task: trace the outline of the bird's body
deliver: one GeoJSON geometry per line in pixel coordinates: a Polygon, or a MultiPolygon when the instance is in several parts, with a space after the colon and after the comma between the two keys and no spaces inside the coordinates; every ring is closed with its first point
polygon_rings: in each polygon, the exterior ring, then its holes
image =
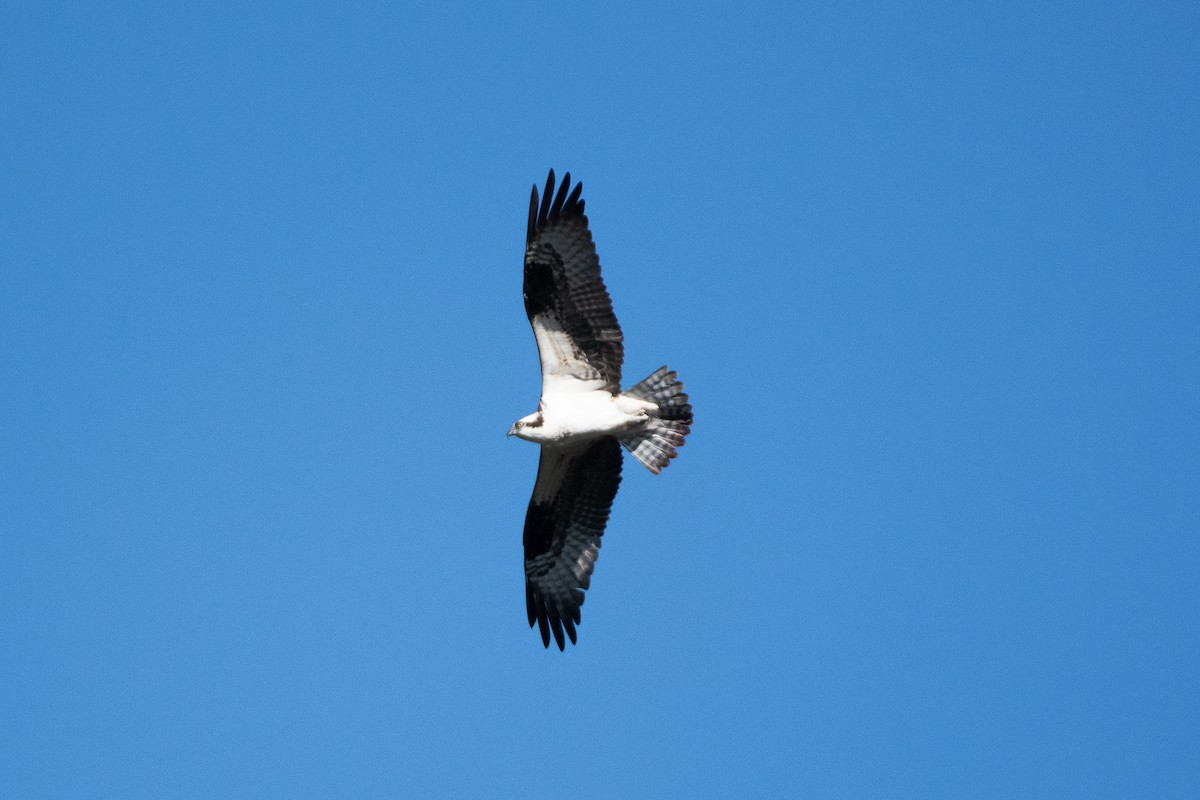
{"type": "Polygon", "coordinates": [[[508,433],[542,446],[537,480],[528,509],[524,535],[527,609],[530,626],[537,624],[547,648],[552,634],[559,648],[564,649],[564,635],[575,643],[580,611],[621,475],[621,445],[655,475],[670,462],[690,431],[693,412],[676,374],[664,366],[625,392],[620,389],[624,341],[600,273],[598,258],[590,235],[579,183],[568,197],[569,173],[555,197],[555,178],[551,170],[540,205],[536,185],[531,196],[524,275],[524,300],[539,350],[543,382],[538,411],[517,421],[508,433]]]}
{"type": "Polygon", "coordinates": [[[650,412],[658,410],[656,405],[625,394],[614,395],[603,387],[590,388],[583,382],[578,382],[578,387],[564,386],[560,390],[542,394],[539,411],[522,420],[522,426],[516,429],[514,436],[546,446],[571,446],[588,440],[605,436],[622,436],[645,427],[650,419],[650,412]]]}

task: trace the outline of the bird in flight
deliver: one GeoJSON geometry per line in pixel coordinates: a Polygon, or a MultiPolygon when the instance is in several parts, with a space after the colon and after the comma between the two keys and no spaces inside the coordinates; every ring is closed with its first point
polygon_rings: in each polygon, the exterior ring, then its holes
{"type": "Polygon", "coordinates": [[[524,269],[524,302],[539,351],[543,384],[537,411],[517,421],[507,433],[542,446],[535,487],[527,510],[524,538],[527,613],[530,627],[537,623],[544,646],[549,648],[551,636],[562,651],[565,637],[575,644],[582,605],[621,478],[621,445],[652,473],[658,475],[683,444],[692,424],[692,408],[676,373],[663,366],[625,392],[620,389],[624,339],[601,275],[599,261],[584,212],[581,183],[572,188],[569,172],[555,195],[555,175],[551,169],[540,202],[536,183],[530,201],[524,269]]]}

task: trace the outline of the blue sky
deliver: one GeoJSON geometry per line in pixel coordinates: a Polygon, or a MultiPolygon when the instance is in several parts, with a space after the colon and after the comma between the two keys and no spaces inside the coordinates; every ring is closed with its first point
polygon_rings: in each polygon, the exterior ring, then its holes
{"type": "Polygon", "coordinates": [[[1193,4],[843,4],[820,10],[793,4],[300,4],[15,4],[0,11],[0,680],[0,795],[7,797],[969,797],[1192,798],[1200,795],[1200,412],[1199,14],[1193,4]],[[552,167],[581,180],[607,281],[626,335],[628,381],[667,363],[681,372],[697,410],[694,432],[672,468],[655,478],[628,460],[575,648],[547,652],[525,622],[520,533],[538,451],[503,434],[536,404],[540,376],[519,293],[528,191],[552,167]]]}

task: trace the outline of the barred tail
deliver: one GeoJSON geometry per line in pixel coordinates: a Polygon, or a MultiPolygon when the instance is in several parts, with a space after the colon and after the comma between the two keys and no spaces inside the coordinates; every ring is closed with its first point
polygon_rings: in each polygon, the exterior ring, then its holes
{"type": "Polygon", "coordinates": [[[650,420],[646,427],[620,438],[621,443],[639,462],[656,475],[669,464],[669,460],[677,456],[677,448],[684,444],[692,422],[692,408],[676,373],[663,366],[639,383],[627,390],[624,394],[657,405],[657,413],[652,412],[650,420]]]}

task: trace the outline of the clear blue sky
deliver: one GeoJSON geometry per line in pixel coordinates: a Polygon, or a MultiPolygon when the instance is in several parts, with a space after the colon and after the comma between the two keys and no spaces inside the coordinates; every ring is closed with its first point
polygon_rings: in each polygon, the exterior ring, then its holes
{"type": "Polygon", "coordinates": [[[1194,798],[1200,796],[1200,13],[1194,3],[856,4],[802,11],[803,4],[383,4],[6,4],[0,18],[0,795],[7,798],[424,797],[1194,798]],[[538,449],[503,434],[536,405],[540,374],[519,291],[529,188],[552,167],[581,179],[606,278],[627,338],[627,377],[635,381],[664,362],[681,371],[696,408],[695,431],[672,468],[655,478],[628,460],[575,648],[547,652],[526,625],[520,534],[538,449]]]}

